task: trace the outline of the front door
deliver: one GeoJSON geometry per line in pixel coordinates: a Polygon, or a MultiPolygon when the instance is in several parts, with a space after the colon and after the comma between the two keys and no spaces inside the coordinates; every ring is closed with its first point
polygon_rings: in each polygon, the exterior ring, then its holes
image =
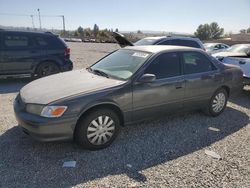
{"type": "Polygon", "coordinates": [[[161,115],[173,110],[175,110],[182,107],[182,103],[184,92],[184,79],[181,72],[181,66],[178,54],[170,52],[172,53],[164,53],[159,55],[153,60],[149,64],[145,69],[144,74],[153,74],[156,76],[156,80],[149,83],[142,83],[135,81],[133,88],[133,120],[136,121],[145,119],[149,119],[155,116],[161,115]]]}

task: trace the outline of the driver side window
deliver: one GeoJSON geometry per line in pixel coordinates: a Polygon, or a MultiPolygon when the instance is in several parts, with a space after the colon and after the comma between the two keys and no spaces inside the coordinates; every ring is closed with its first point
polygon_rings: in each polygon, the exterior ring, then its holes
{"type": "Polygon", "coordinates": [[[147,68],[144,73],[147,74],[154,74],[156,77],[156,79],[162,79],[177,76],[181,75],[181,68],[178,54],[176,53],[166,53],[162,54],[157,57],[151,63],[147,68]]]}

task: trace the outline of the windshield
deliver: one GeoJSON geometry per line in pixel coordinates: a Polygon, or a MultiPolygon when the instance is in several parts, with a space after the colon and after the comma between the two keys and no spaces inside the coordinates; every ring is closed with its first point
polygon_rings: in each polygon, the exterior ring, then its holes
{"type": "Polygon", "coordinates": [[[248,50],[250,50],[250,45],[246,45],[238,44],[239,45],[234,45],[227,49],[227,51],[232,52],[243,53],[247,53],[248,50]]]}
{"type": "Polygon", "coordinates": [[[134,43],[134,45],[151,45],[155,44],[155,42],[159,39],[149,39],[145,38],[143,39],[142,39],[134,43]]]}
{"type": "Polygon", "coordinates": [[[106,74],[109,77],[115,78],[117,79],[128,80],[139,68],[149,57],[151,55],[150,53],[137,51],[121,49],[109,55],[98,62],[92,66],[90,67],[93,71],[97,70],[102,72],[106,74]]]}

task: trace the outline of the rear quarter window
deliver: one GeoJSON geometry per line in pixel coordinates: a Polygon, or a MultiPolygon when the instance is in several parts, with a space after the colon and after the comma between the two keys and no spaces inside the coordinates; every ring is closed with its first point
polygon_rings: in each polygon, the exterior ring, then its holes
{"type": "Polygon", "coordinates": [[[51,35],[44,34],[46,35],[36,36],[35,38],[36,44],[40,47],[47,47],[49,49],[62,49],[66,47],[66,45],[60,38],[56,36],[51,34],[51,35]]]}

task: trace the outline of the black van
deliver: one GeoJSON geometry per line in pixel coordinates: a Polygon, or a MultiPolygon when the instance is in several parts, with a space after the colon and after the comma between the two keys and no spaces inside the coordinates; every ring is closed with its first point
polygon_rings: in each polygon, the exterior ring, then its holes
{"type": "Polygon", "coordinates": [[[72,70],[73,64],[70,58],[70,50],[67,46],[62,39],[52,33],[48,32],[38,32],[22,31],[0,30],[0,78],[17,77],[42,77],[61,72],[72,70]]]}

